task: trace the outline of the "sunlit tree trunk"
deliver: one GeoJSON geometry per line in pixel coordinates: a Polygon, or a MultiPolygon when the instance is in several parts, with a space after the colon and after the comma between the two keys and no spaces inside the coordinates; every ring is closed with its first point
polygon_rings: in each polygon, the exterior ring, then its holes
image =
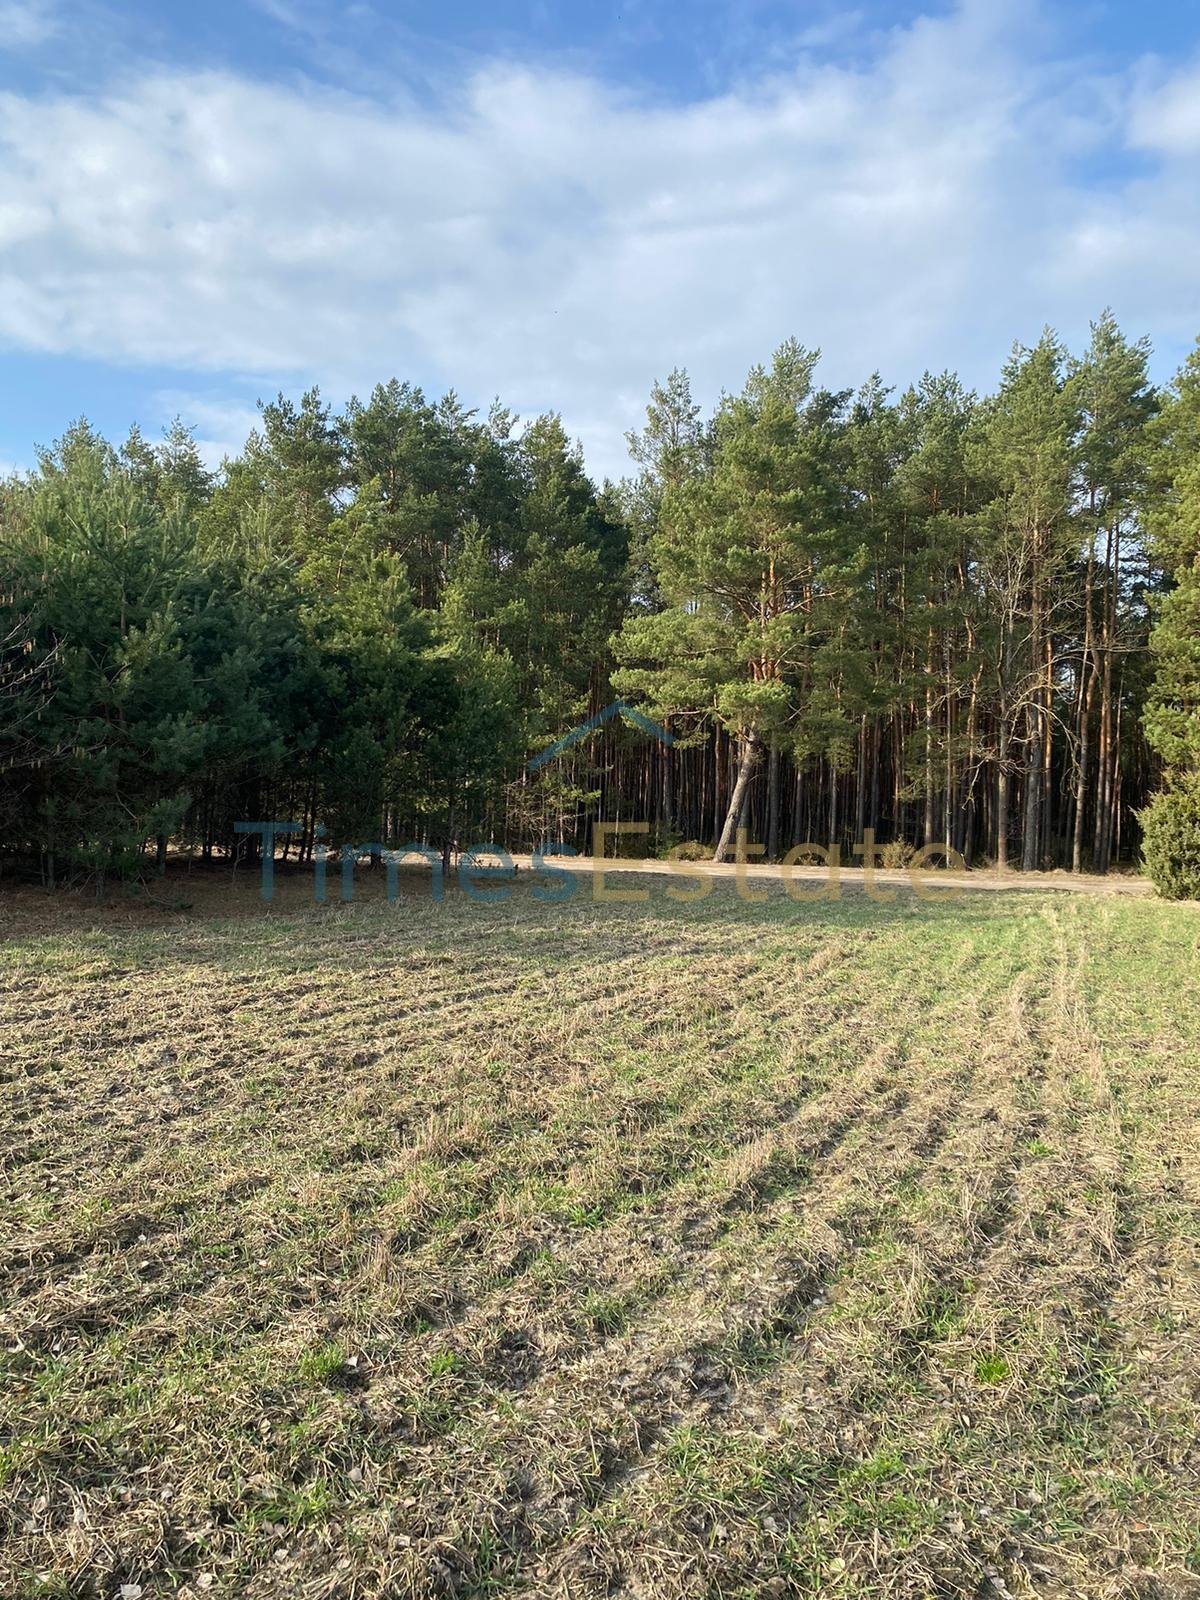
{"type": "Polygon", "coordinates": [[[724,861],[733,845],[746,801],[750,783],[759,753],[759,739],[757,733],[752,730],[739,738],[739,755],[737,773],[724,824],[713,858],[716,863],[724,861]]]}

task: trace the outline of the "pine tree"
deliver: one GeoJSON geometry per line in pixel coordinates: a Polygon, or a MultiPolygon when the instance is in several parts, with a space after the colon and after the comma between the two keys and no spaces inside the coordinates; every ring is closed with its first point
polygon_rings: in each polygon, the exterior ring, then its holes
{"type": "Polygon", "coordinates": [[[1090,775],[1096,771],[1093,864],[1102,873],[1109,866],[1121,751],[1115,735],[1115,679],[1125,653],[1146,648],[1146,617],[1131,618],[1126,604],[1125,575],[1136,533],[1136,517],[1147,486],[1148,425],[1157,406],[1148,378],[1149,343],[1126,341],[1108,310],[1093,326],[1089,351],[1072,365],[1071,390],[1080,409],[1079,465],[1083,556],[1082,633],[1075,673],[1076,686],[1072,716],[1076,768],[1070,865],[1081,871],[1090,775]],[[1097,721],[1094,762],[1092,722],[1097,721]]]}
{"type": "Polygon", "coordinates": [[[739,765],[714,858],[722,861],[733,844],[751,778],[764,744],[787,737],[798,750],[836,747],[839,737],[850,738],[852,726],[836,702],[832,668],[846,597],[859,570],[845,538],[845,498],[837,468],[845,397],[813,391],[812,377],[818,356],[790,340],[777,351],[771,369],[755,368],[742,393],[723,402],[714,423],[711,462],[703,473],[667,487],[650,559],[666,609],[627,621],[617,647],[625,668],[614,677],[620,691],[643,694],[658,714],[705,714],[737,739],[739,765]]]}
{"type": "Polygon", "coordinates": [[[973,459],[974,470],[994,484],[996,493],[983,514],[982,570],[984,592],[994,621],[991,684],[998,730],[996,759],[998,864],[1007,865],[1010,780],[1017,770],[1023,774],[1022,870],[1041,867],[1050,847],[1044,823],[1043,800],[1058,648],[1073,595],[1063,578],[1073,556],[1075,532],[1072,520],[1077,421],[1076,402],[1066,383],[1064,349],[1048,330],[1034,348],[1017,348],[1004,371],[999,392],[985,409],[973,459]]]}
{"type": "Polygon", "coordinates": [[[1155,556],[1170,576],[1173,587],[1161,603],[1152,643],[1157,671],[1146,716],[1146,732],[1172,780],[1200,771],[1200,347],[1199,343],[1167,394],[1157,426],[1153,467],[1158,489],[1151,499],[1148,521],[1155,556]]]}

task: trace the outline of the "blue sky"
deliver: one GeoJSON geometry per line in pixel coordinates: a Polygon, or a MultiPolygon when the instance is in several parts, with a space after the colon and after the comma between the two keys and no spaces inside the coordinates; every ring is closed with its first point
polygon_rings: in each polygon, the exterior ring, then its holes
{"type": "Polygon", "coordinates": [[[484,405],[497,393],[523,414],[558,408],[597,475],[624,470],[623,431],[636,425],[651,381],[684,364],[707,402],[789,334],[823,349],[826,382],[852,385],[876,368],[892,384],[953,364],[973,386],[988,387],[1014,338],[1031,339],[1050,321],[1076,346],[1107,303],[1130,333],[1153,338],[1157,374],[1169,377],[1200,329],[1200,11],[1191,0],[940,0],[827,5],[821,0],[623,0],[606,3],[216,0],[199,7],[76,0],[0,0],[0,464],[23,465],[79,413],[119,438],[135,419],[153,436],[179,412],[214,458],[241,445],[259,397],[317,382],[335,403],[394,374],[484,405]]]}

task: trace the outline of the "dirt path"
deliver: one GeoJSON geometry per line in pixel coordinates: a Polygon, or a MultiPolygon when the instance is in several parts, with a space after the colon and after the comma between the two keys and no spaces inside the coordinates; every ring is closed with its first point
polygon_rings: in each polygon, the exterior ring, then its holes
{"type": "MultiPolygon", "coordinates": [[[[922,870],[877,868],[870,876],[874,887],[880,890],[924,888],[932,897],[947,890],[1044,892],[1057,891],[1080,894],[1152,896],[1154,890],[1148,879],[1132,874],[1099,875],[1070,873],[1064,870],[1026,873],[1013,871],[979,870],[951,873],[935,867],[922,870]]],[[[591,875],[600,866],[608,887],[619,887],[615,881],[624,874],[676,876],[682,889],[699,877],[730,880],[742,872],[747,883],[780,882],[783,869],[777,864],[693,862],[674,864],[658,859],[597,861],[591,857],[554,856],[547,860],[546,867],[591,875]]],[[[823,866],[796,866],[788,869],[788,878],[797,885],[813,885],[829,881],[831,871],[823,866]]],[[[842,864],[837,871],[841,886],[862,891],[867,875],[861,867],[842,864]]],[[[527,854],[513,857],[520,871],[533,871],[533,858],[527,854]]]]}

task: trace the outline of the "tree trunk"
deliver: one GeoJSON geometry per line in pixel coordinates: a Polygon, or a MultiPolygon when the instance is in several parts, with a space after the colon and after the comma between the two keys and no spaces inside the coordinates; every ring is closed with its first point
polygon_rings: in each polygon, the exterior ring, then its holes
{"type": "Polygon", "coordinates": [[[1053,799],[1053,727],[1052,716],[1053,648],[1052,639],[1046,639],[1046,684],[1042,711],[1041,836],[1041,848],[1040,865],[1053,867],[1054,816],[1053,799]]]}
{"type": "MultiPolygon", "coordinates": [[[[660,749],[660,758],[662,765],[662,825],[664,833],[669,836],[674,832],[675,814],[672,780],[671,747],[665,746],[660,749]]],[[[666,719],[665,726],[670,731],[670,719],[666,719]]]]}
{"type": "MultiPolygon", "coordinates": [[[[1039,862],[1040,787],[1042,754],[1041,685],[1033,689],[1026,711],[1025,787],[1023,801],[1023,832],[1022,871],[1036,871],[1039,862]]],[[[1041,618],[1040,599],[1035,578],[1031,618],[1030,667],[1041,673],[1041,618]]]]}
{"type": "Polygon", "coordinates": [[[926,848],[933,843],[934,822],[933,761],[933,700],[930,680],[932,673],[932,637],[931,633],[926,662],[926,685],[924,699],[924,793],[923,844],[926,848]]]}
{"type": "Polygon", "coordinates": [[[1008,864],[1009,788],[1008,754],[1009,744],[1009,732],[1007,719],[1002,713],[999,732],[997,781],[996,786],[996,821],[997,869],[1006,871],[1008,864]]]}
{"type": "Polygon", "coordinates": [[[1041,765],[1040,730],[1038,714],[1031,705],[1028,711],[1028,724],[1026,732],[1026,755],[1022,871],[1035,871],[1038,864],[1038,831],[1041,765]]]}
{"type": "Polygon", "coordinates": [[[1121,805],[1122,785],[1120,765],[1120,734],[1123,702],[1122,693],[1122,684],[1119,682],[1116,715],[1116,732],[1114,762],[1113,793],[1113,811],[1108,840],[1108,848],[1105,861],[1105,872],[1109,871],[1114,854],[1119,860],[1120,852],[1122,809],[1121,805]]]}
{"type": "Polygon", "coordinates": [[[1113,841],[1119,814],[1121,789],[1120,753],[1120,734],[1121,726],[1123,669],[1116,685],[1115,707],[1111,745],[1110,770],[1106,778],[1105,789],[1107,809],[1102,839],[1102,850],[1096,870],[1106,875],[1110,869],[1113,852],[1113,841]]]}
{"type": "Polygon", "coordinates": [[[1104,872],[1109,846],[1109,819],[1112,812],[1112,790],[1110,786],[1112,755],[1112,658],[1115,581],[1114,532],[1110,526],[1104,558],[1104,597],[1101,604],[1105,622],[1101,637],[1102,670],[1101,681],[1101,713],[1096,751],[1096,827],[1091,844],[1091,862],[1094,872],[1104,872]]]}
{"type": "Polygon", "coordinates": [[[1082,872],[1082,855],[1090,748],[1090,720],[1096,685],[1096,675],[1089,662],[1087,668],[1087,686],[1082,703],[1079,720],[1077,765],[1075,791],[1075,808],[1072,847],[1072,872],[1082,872]]]}
{"type": "Polygon", "coordinates": [[[777,860],[779,853],[780,786],[780,766],[778,742],[773,739],[770,745],[768,763],[768,797],[766,854],[768,859],[772,861],[777,860]]]}
{"type": "Polygon", "coordinates": [[[1089,547],[1084,589],[1084,635],[1080,668],[1081,675],[1076,724],[1077,758],[1072,839],[1072,872],[1082,872],[1082,854],[1090,749],[1090,727],[1097,677],[1095,655],[1093,606],[1094,602],[1095,536],[1093,532],[1089,547]]]}
{"type": "Polygon", "coordinates": [[[759,751],[759,739],[756,732],[751,731],[740,739],[740,756],[737,775],[721,835],[714,853],[713,862],[721,862],[726,859],[735,839],[759,751]]]}

